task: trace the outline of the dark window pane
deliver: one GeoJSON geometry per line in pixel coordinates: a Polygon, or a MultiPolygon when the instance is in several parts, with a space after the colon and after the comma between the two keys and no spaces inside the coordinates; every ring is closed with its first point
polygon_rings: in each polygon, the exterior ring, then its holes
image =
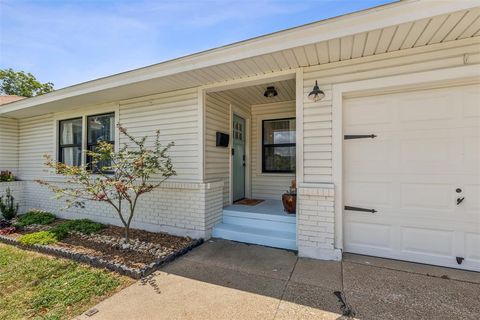
{"type": "Polygon", "coordinates": [[[82,119],[73,119],[71,120],[65,120],[60,122],[60,145],[82,145],[82,119]]]}
{"type": "Polygon", "coordinates": [[[270,146],[272,147],[264,147],[264,171],[269,172],[295,172],[296,156],[296,146],[280,147],[270,146]]]}
{"type": "Polygon", "coordinates": [[[281,119],[279,120],[270,120],[264,121],[263,136],[264,144],[273,144],[296,143],[296,124],[295,119],[281,119]]]}
{"type": "MultiPolygon", "coordinates": [[[[86,158],[88,168],[93,171],[95,172],[99,172],[101,171],[106,172],[110,172],[111,171],[110,167],[111,165],[111,161],[104,160],[99,162],[93,167],[92,161],[92,157],[87,155],[87,160],[86,158]]],[[[88,147],[88,150],[92,151],[96,151],[94,150],[98,147],[95,145],[93,145],[88,147]]]]}
{"type": "Polygon", "coordinates": [[[60,149],[62,162],[68,165],[80,166],[81,164],[81,147],[65,147],[60,149]]]}
{"type": "Polygon", "coordinates": [[[88,117],[87,125],[88,139],[88,144],[95,144],[99,141],[114,141],[114,114],[109,114],[107,115],[92,116],[88,117]]]}

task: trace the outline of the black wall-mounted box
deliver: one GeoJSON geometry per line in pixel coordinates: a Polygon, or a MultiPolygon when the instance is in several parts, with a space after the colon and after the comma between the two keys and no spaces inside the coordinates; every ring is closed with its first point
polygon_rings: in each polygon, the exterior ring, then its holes
{"type": "Polygon", "coordinates": [[[216,146],[219,147],[228,147],[229,143],[229,135],[224,133],[218,132],[216,132],[216,146]]]}

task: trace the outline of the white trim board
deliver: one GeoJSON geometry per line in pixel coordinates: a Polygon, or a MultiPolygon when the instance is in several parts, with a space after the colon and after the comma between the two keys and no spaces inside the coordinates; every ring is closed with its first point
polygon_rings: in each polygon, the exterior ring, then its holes
{"type": "Polygon", "coordinates": [[[456,84],[480,82],[480,65],[469,65],[460,67],[451,68],[379,78],[332,85],[332,151],[333,181],[335,188],[335,237],[334,241],[336,249],[343,249],[343,138],[343,101],[345,97],[373,94],[373,95],[394,92],[401,90],[414,90],[419,88],[434,87],[456,84]]]}

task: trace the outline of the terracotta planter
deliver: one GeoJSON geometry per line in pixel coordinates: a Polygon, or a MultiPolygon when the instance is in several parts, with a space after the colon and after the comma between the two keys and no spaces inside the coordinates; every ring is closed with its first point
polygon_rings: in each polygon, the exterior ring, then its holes
{"type": "Polygon", "coordinates": [[[291,214],[295,214],[296,212],[296,195],[284,194],[282,196],[282,201],[284,208],[285,211],[291,214]]]}

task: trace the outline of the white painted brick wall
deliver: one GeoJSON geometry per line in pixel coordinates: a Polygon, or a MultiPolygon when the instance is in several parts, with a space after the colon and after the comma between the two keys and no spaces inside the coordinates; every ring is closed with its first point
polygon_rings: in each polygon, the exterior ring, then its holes
{"type": "Polygon", "coordinates": [[[25,211],[25,186],[25,182],[23,181],[15,181],[13,182],[0,182],[0,196],[5,195],[7,188],[10,188],[11,193],[17,203],[19,203],[19,213],[24,213],[25,211]]]}
{"type": "MultiPolygon", "coordinates": [[[[210,238],[212,227],[221,220],[222,206],[222,182],[204,183],[188,183],[166,182],[162,187],[150,193],[145,194],[139,198],[134,219],[132,221],[132,227],[155,232],[166,232],[172,234],[197,238],[210,238]]],[[[101,202],[87,202],[85,208],[75,208],[65,209],[65,200],[55,200],[53,193],[49,189],[29,180],[26,184],[26,207],[41,209],[52,212],[61,217],[70,219],[87,218],[95,221],[117,225],[122,225],[116,212],[109,204],[101,202]]]]}
{"type": "Polygon", "coordinates": [[[334,241],[334,230],[335,226],[334,211],[334,189],[332,184],[302,184],[298,187],[297,202],[297,243],[299,256],[314,258],[318,259],[337,260],[341,260],[341,251],[335,248],[334,241]]]}

